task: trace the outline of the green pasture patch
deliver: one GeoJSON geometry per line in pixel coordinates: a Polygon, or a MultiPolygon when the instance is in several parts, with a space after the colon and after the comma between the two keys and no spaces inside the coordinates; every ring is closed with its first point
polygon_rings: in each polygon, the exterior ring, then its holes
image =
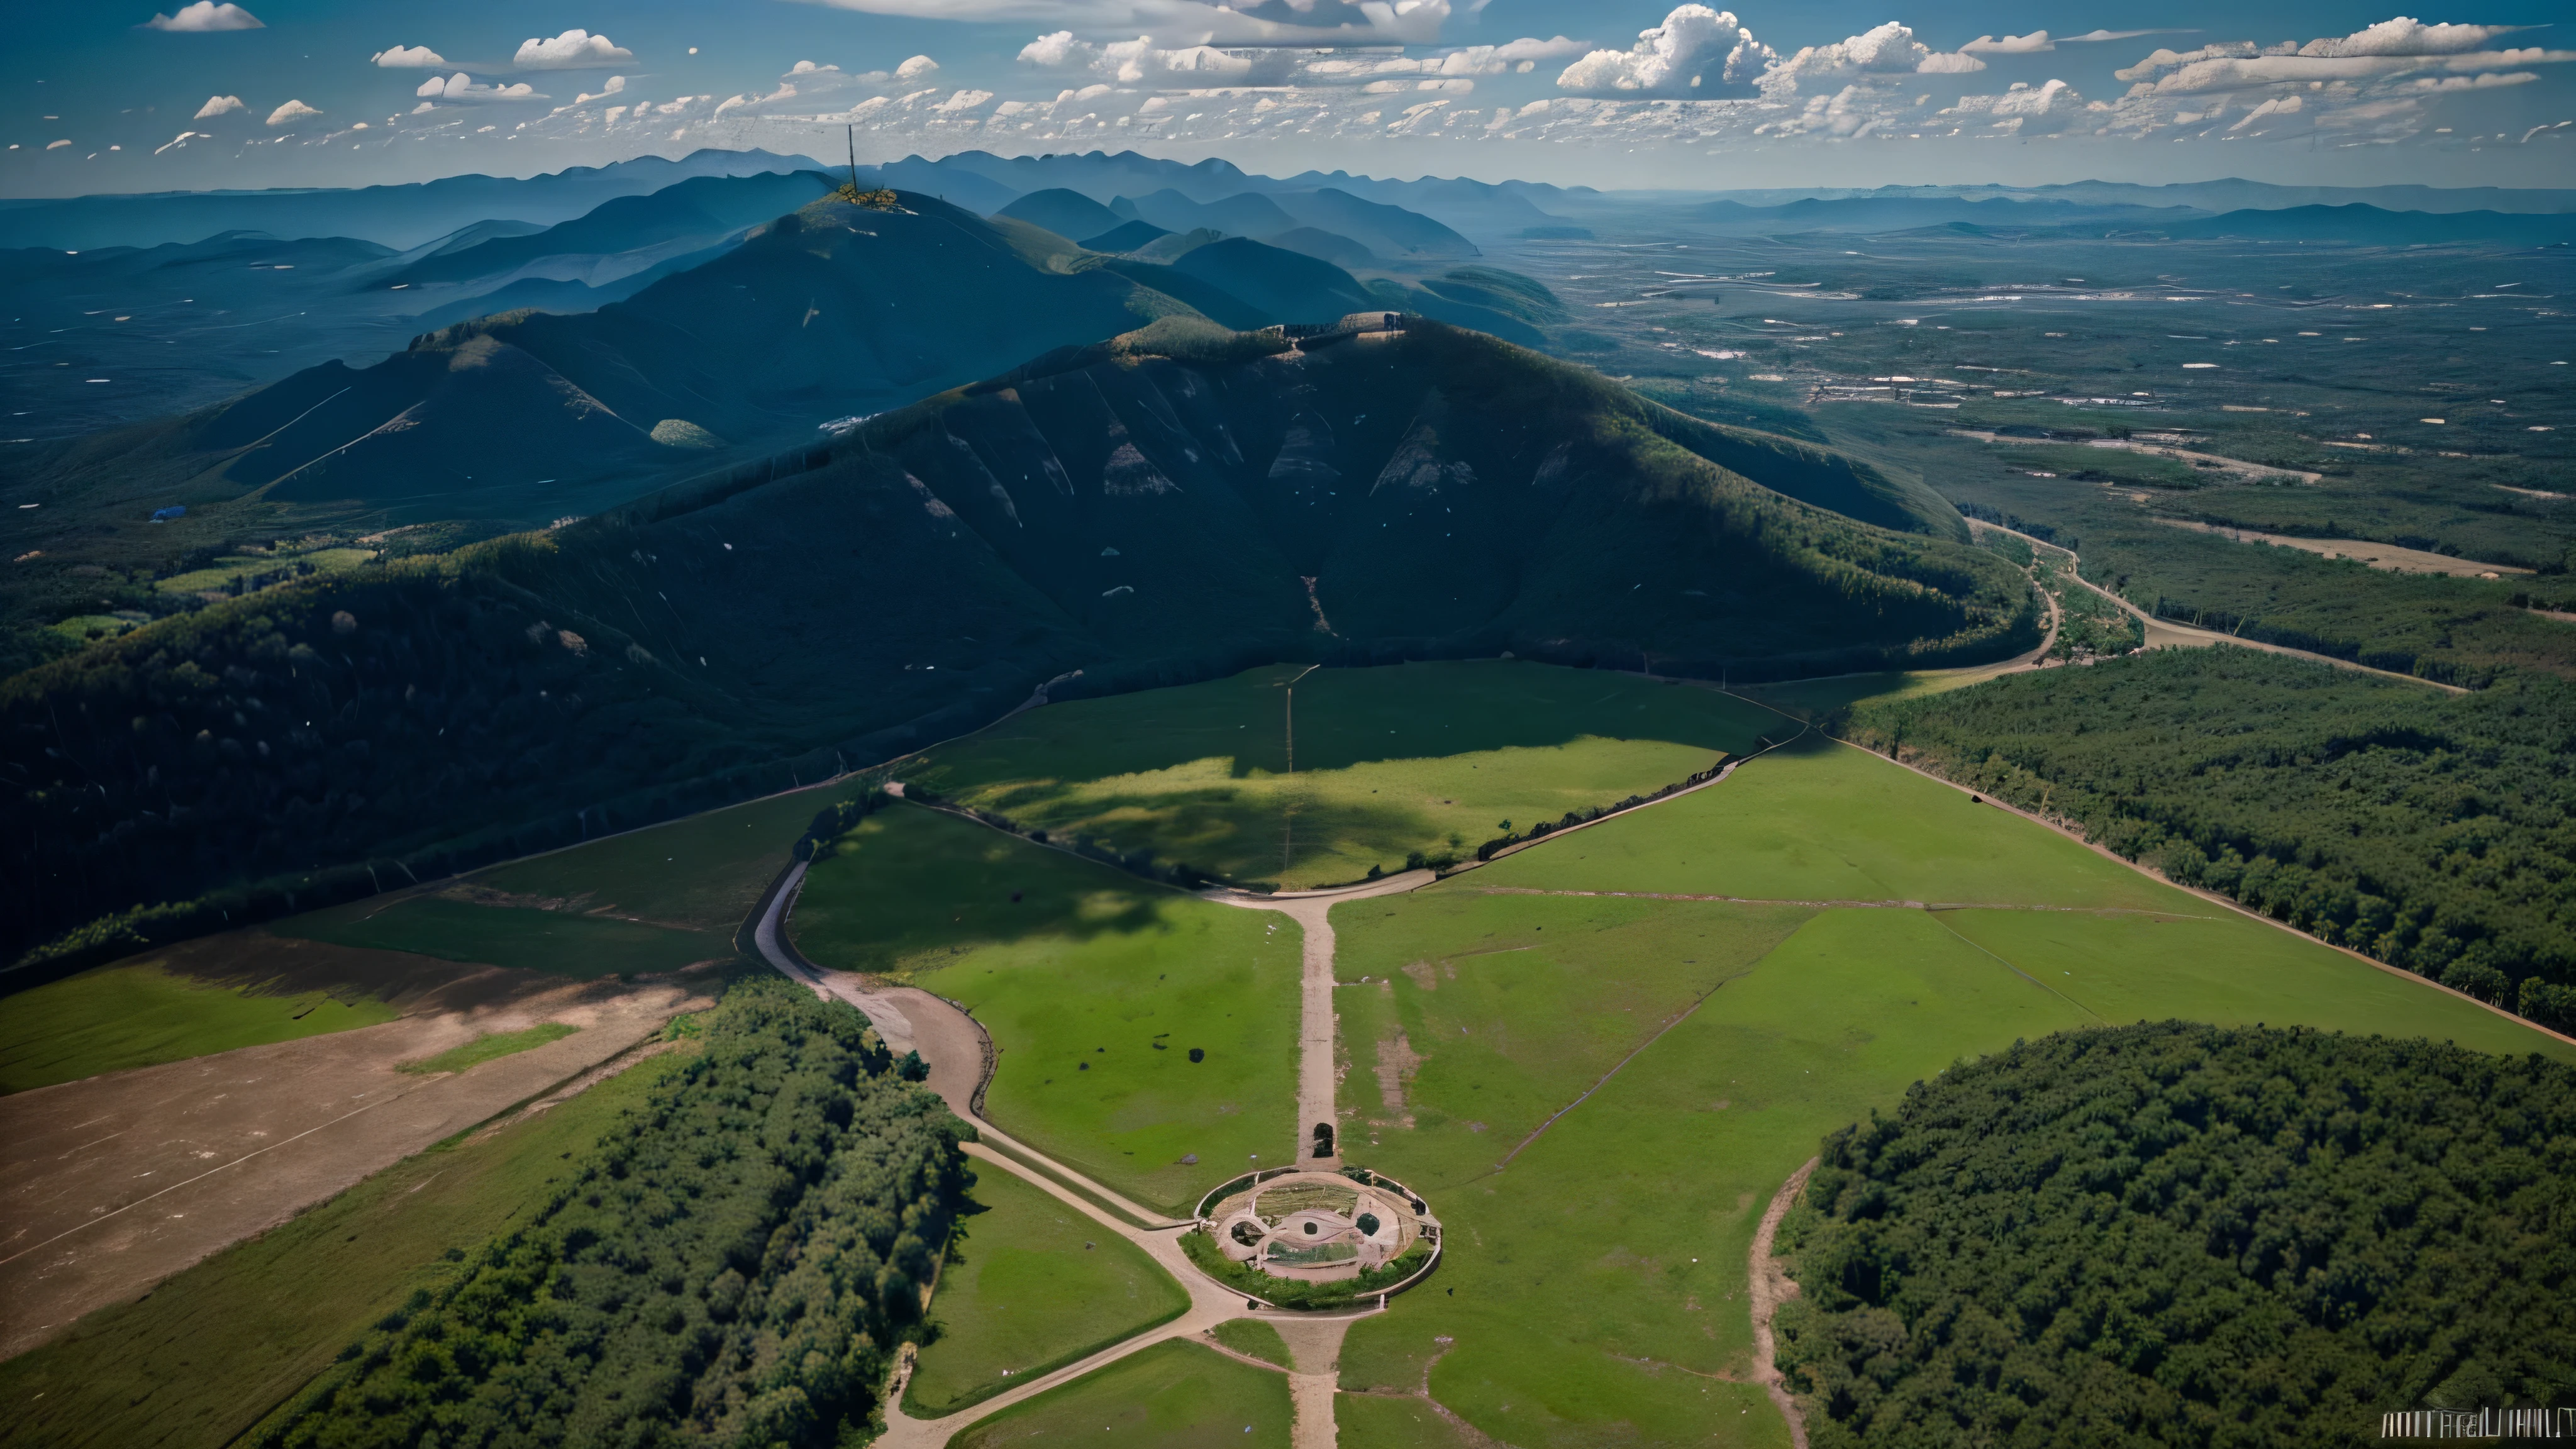
{"type": "Polygon", "coordinates": [[[2010,468],[2054,472],[2065,478],[2083,478],[2165,488],[2194,488],[2202,485],[2203,474],[2185,461],[2122,449],[2075,445],[2033,444],[1996,446],[1989,450],[1997,461],[2010,468]]]}
{"type": "Polygon", "coordinates": [[[532,1118],[409,1158],[257,1237],[245,1240],[157,1285],[149,1296],[84,1316],[63,1338],[0,1364],[0,1401],[12,1405],[11,1441],[78,1449],[177,1449],[233,1443],[332,1362],[334,1355],[419,1291],[435,1291],[460,1270],[464,1257],[540,1200],[571,1162],[610,1129],[669,1064],[656,1060],[633,1067],[532,1118]]]}
{"type": "Polygon", "coordinates": [[[380,897],[291,918],[269,928],[276,933],[350,946],[402,951],[454,961],[481,963],[586,979],[610,975],[667,972],[733,955],[732,932],[683,929],[569,911],[483,904],[442,893],[408,896],[388,904],[380,897]]]}
{"type": "Polygon", "coordinates": [[[1446,1181],[1483,1173],[1697,1001],[1748,970],[1813,914],[1805,908],[1486,894],[1464,888],[1468,878],[1411,895],[1360,900],[1336,907],[1337,980],[1336,1001],[1351,1069],[1344,1075],[1339,1104],[1360,1114],[1344,1128],[1343,1156],[1389,1172],[1419,1191],[1430,1190],[1378,1150],[1420,1137],[1403,1125],[1409,1119],[1441,1144],[1437,1172],[1446,1181]]]}
{"type": "MultiPolygon", "coordinates": [[[[1786,1441],[1777,1413],[1742,1378],[1749,1367],[1746,1255],[1763,1207],[1823,1134],[1962,1056],[2089,1021],[2074,1006],[2018,977],[1922,912],[1892,909],[1815,913],[1765,954],[1732,963],[1730,975],[1695,1011],[1624,1065],[1498,1172],[1491,1164],[1509,1144],[1483,1114],[1496,1089],[1493,1042],[1503,1031],[1553,1029],[1574,1035],[1626,1027],[1642,1038],[1645,1014],[1606,992],[1597,999],[1539,1000],[1499,1019],[1443,975],[1429,991],[1399,974],[1391,995],[1412,1053],[1423,1059],[1411,1085],[1416,1127],[1382,1129],[1368,1163],[1407,1181],[1443,1219],[1447,1252],[1426,1283],[1392,1301],[1392,1312],[1354,1325],[1343,1354],[1345,1388],[1413,1389],[1428,1367],[1430,1393],[1485,1433],[1525,1447],[1635,1441],[1772,1445],[1786,1441]],[[1547,1015],[1592,1019],[1577,1029],[1548,1026],[1547,1015]]],[[[1344,910],[1336,924],[1344,949],[1372,950],[1377,938],[1426,933],[1439,918],[1437,899],[1405,900],[1395,916],[1344,910]]],[[[1622,933],[1579,929],[1601,902],[1565,898],[1522,898],[1573,959],[1601,953],[1622,933]]],[[[1660,905],[1676,919],[1776,919],[1786,912],[1696,903],[1660,905]]],[[[1597,1068],[1548,1112],[1593,1086],[1597,1068]]]]}
{"type": "Polygon", "coordinates": [[[514,897],[582,902],[576,909],[609,911],[655,923],[730,934],[742,924],[771,880],[788,864],[793,843],[815,813],[841,797],[827,790],[812,789],[773,796],[476,872],[466,878],[470,885],[514,897]]]}
{"type": "Polygon", "coordinates": [[[826,967],[890,974],[965,1004],[991,1033],[1001,1056],[987,1098],[988,1116],[1009,1134],[1140,1201],[1178,1213],[1232,1170],[1285,1162],[1297,1144],[1294,1079],[1302,941],[1295,923],[1277,914],[1217,905],[941,812],[901,804],[876,814],[817,854],[793,917],[793,938],[808,958],[826,967]]]}
{"type": "Polygon", "coordinates": [[[317,990],[269,995],[252,986],[209,983],[170,972],[159,957],[102,967],[9,996],[0,1017],[0,1093],[22,1091],[108,1072],[388,1022],[398,1014],[392,1006],[366,996],[348,1000],[317,990]]]}
{"type": "Polygon", "coordinates": [[[1772,752],[1741,767],[1723,783],[1506,858],[1458,879],[1458,886],[1690,893],[1757,899],[2064,905],[2209,913],[2212,908],[2026,820],[1850,747],[1819,741],[1772,752]]]}
{"type": "Polygon", "coordinates": [[[1006,1409],[960,1432],[950,1442],[953,1449],[991,1449],[1002,1444],[1091,1442],[1123,1449],[1204,1449],[1212,1444],[1257,1449],[1287,1449],[1292,1417],[1289,1378],[1183,1340],[1170,1340],[1147,1348],[1073,1382],[1006,1409]]]}
{"type": "Polygon", "coordinates": [[[1190,865],[1228,878],[1301,887],[1363,878],[1373,865],[1395,872],[1411,853],[1464,855],[1510,820],[1521,826],[1650,791],[1753,748],[1777,718],[1725,696],[1622,674],[1508,661],[1464,661],[1339,670],[1276,665],[1211,683],[1049,706],[899,765],[898,774],[1029,827],[1190,865]]]}
{"type": "Polygon", "coordinates": [[[1287,1345],[1276,1328],[1267,1321],[1242,1317],[1219,1324],[1209,1332],[1217,1342],[1234,1351],[1287,1369],[1293,1368],[1293,1359],[1287,1345]]]}
{"type": "Polygon", "coordinates": [[[978,1163],[976,1185],[937,1284],[931,1311],[939,1335],[922,1350],[905,1397],[905,1412],[921,1419],[944,1416],[1173,1318],[1188,1309],[1188,1293],[1133,1243],[1007,1170],[978,1163]]]}
{"type": "Polygon", "coordinates": [[[1338,1449],[1474,1449],[1476,1443],[1437,1412],[1428,1400],[1418,1395],[1343,1393],[1335,1398],[1338,1449]]]}
{"type": "Polygon", "coordinates": [[[2510,1017],[2433,988],[2416,978],[2379,969],[2304,936],[2204,903],[2202,917],[2186,918],[1965,910],[1939,913],[1939,920],[1965,938],[2041,980],[2107,1024],[2176,1018],[2227,1026],[2296,1024],[2332,1031],[2441,1040],[2477,1050],[2511,1055],[2535,1051],[2576,1063],[2576,1048],[2510,1017]]]}
{"type": "Polygon", "coordinates": [[[399,1070],[415,1074],[460,1073],[484,1062],[540,1047],[576,1033],[580,1028],[563,1023],[548,1022],[518,1031],[490,1033],[431,1057],[400,1064],[399,1070]]]}

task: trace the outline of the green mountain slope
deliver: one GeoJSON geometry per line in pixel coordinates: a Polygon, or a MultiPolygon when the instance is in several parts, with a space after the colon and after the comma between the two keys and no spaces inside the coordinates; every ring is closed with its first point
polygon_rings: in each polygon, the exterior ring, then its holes
{"type": "Polygon", "coordinates": [[[1514,653],[1563,662],[1749,678],[1994,657],[2036,639],[2036,616],[2020,574],[1991,553],[1853,520],[1791,496],[1830,493],[1843,465],[1831,454],[1682,420],[1592,373],[1437,323],[1306,347],[1171,317],[1108,343],[1058,350],[1008,373],[872,419],[834,440],[726,469],[558,529],[282,585],[156,624],[0,683],[0,782],[13,828],[0,834],[0,868],[32,888],[10,894],[6,940],[19,948],[141,902],[193,902],[141,923],[146,934],[285,909],[616,829],[886,758],[999,716],[1047,679],[1082,669],[1076,693],[1208,677],[1279,658],[1367,662],[1514,653]]]}

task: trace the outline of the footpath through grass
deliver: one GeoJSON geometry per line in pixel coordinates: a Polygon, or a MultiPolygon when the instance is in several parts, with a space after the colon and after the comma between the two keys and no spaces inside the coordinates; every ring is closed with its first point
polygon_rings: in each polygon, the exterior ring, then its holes
{"type": "Polygon", "coordinates": [[[1188,1309],[1188,1293],[1138,1247],[1004,1169],[978,1163],[970,1208],[939,1278],[931,1313],[940,1335],[923,1349],[905,1397],[905,1413],[922,1418],[942,1417],[1175,1317],[1188,1309]]]}
{"type": "Polygon", "coordinates": [[[1230,1172],[1285,1160],[1295,1147],[1294,1083],[1301,935],[1285,917],[1213,904],[919,805],[893,805],[816,854],[791,924],[796,946],[818,965],[888,975],[964,1003],[992,1035],[1000,1053],[986,1112],[1007,1133],[1138,1200],[1177,1213],[1230,1172]]]}
{"type": "Polygon", "coordinates": [[[533,1118],[408,1159],[254,1239],[239,1243],[164,1282],[143,1299],[87,1315],[63,1338],[0,1365],[0,1398],[13,1412],[0,1440],[59,1449],[143,1449],[230,1444],[319,1372],[373,1323],[449,1279],[464,1257],[530,1205],[668,1068],[666,1058],[640,1064],[533,1118]]]}
{"type": "Polygon", "coordinates": [[[1296,888],[1361,879],[1373,865],[1395,872],[1411,854],[1464,856],[1510,821],[1521,827],[1667,785],[1784,732],[1778,716],[1711,691],[1657,683],[1632,675],[1509,661],[1462,661],[1341,670],[1270,666],[1212,683],[1048,706],[896,766],[897,775],[1027,825],[1243,880],[1296,888]]]}
{"type": "Polygon", "coordinates": [[[1002,1411],[958,1433],[950,1449],[993,1449],[1004,1444],[1088,1442],[1121,1449],[1234,1449],[1288,1449],[1292,1414],[1288,1376],[1241,1362],[1193,1342],[1173,1340],[1146,1348],[1079,1380],[1002,1411]]]}
{"type": "Polygon", "coordinates": [[[268,995],[251,986],[212,984],[172,973],[156,958],[98,968],[7,997],[0,1007],[0,1093],[23,1091],[100,1074],[244,1047],[296,1039],[391,1021],[398,1013],[384,1002],[364,997],[345,1001],[321,990],[268,995]]]}
{"type": "MultiPolygon", "coordinates": [[[[1337,907],[1340,950],[1341,1014],[1349,1154],[1423,1191],[1446,1223],[1449,1251],[1433,1281],[1352,1330],[1342,1358],[1345,1389],[1429,1390],[1487,1435],[1531,1448],[1624,1440],[1755,1445],[1786,1443],[1779,1417],[1743,1378],[1751,1363],[1745,1257],[1764,1205],[1821,1138],[1958,1060],[2063,1029],[2164,1017],[2432,1037],[2495,1052],[2576,1052],[2496,1014],[2113,866],[2078,845],[1853,750],[1766,755],[1714,790],[1607,824],[1416,894],[1337,907]],[[2082,910],[1830,909],[1487,892],[1514,874],[1524,889],[1681,890],[1789,899],[1977,897],[2082,910]]],[[[1348,1419],[1354,1444],[1447,1443],[1405,1399],[1362,1402],[1348,1419]]]]}

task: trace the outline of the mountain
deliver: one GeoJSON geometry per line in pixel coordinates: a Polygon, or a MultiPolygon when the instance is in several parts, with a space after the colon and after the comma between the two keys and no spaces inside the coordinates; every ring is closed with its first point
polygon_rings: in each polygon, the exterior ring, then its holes
{"type": "Polygon", "coordinates": [[[1119,223],[1103,233],[1085,238],[1079,243],[1087,250],[1104,253],[1120,253],[1133,252],[1174,233],[1140,219],[1119,223]]]}
{"type": "MultiPolygon", "coordinates": [[[[1597,195],[1586,189],[1522,182],[1493,183],[1425,177],[1408,183],[1336,172],[1309,172],[1283,179],[1249,173],[1219,158],[1188,164],[1126,152],[1055,153],[1007,158],[981,151],[963,151],[932,162],[916,155],[874,170],[891,184],[931,192],[950,186],[949,200],[959,201],[969,187],[991,188],[976,195],[1004,193],[984,210],[998,210],[1015,196],[1053,189],[1069,189],[1097,201],[1119,196],[1141,197],[1168,190],[1193,203],[1215,203],[1244,193],[1278,196],[1300,222],[1357,236],[1375,248],[1379,243],[1326,217],[1301,214],[1284,197],[1333,189],[1357,200],[1417,212],[1452,231],[1475,231],[1500,236],[1563,219],[1544,207],[1577,205],[1597,195]]],[[[1260,233],[1222,226],[1239,234],[1260,233]]],[[[1472,250],[1441,254],[1472,255],[1472,250]]]]}
{"type": "Polygon", "coordinates": [[[2266,210],[2244,210],[2157,227],[2169,238],[2237,238],[2329,241],[2360,245],[2400,246],[2468,242],[2483,242],[2530,246],[2566,245],[2576,241],[2576,214],[2511,214],[2492,211],[2451,212],[2393,211],[2354,202],[2346,205],[2308,205],[2266,210]]]}
{"type": "MultiPolygon", "coordinates": [[[[1891,186],[1867,189],[1823,187],[1732,190],[1702,195],[1761,208],[1804,199],[1880,199],[2053,200],[2088,206],[2123,206],[2215,212],[2361,203],[2385,209],[2442,213],[2488,210],[2517,214],[2576,213],[2576,188],[2433,187],[2416,184],[2369,187],[2291,186],[2229,178],[2210,181],[2153,185],[2120,182],[2088,181],[2021,187],[1984,184],[1891,186]]],[[[1633,194],[1611,192],[1602,199],[1614,201],[1633,194]]]]}
{"type": "Polygon", "coordinates": [[[1443,223],[1402,207],[1366,200],[1334,187],[1309,191],[1280,192],[1272,200],[1301,224],[1352,238],[1383,257],[1421,259],[1480,256],[1473,243],[1443,223]]]}
{"type": "Polygon", "coordinates": [[[213,191],[0,201],[0,247],[38,246],[72,250],[198,241],[225,231],[254,230],[280,237],[352,237],[402,250],[415,247],[479,221],[503,219],[550,225],[582,215],[612,197],[650,193],[692,177],[797,170],[817,163],[763,152],[704,149],[675,162],[650,155],[599,167],[579,167],[521,180],[468,174],[421,183],[342,190],[213,191]]]}
{"type": "MultiPolygon", "coordinates": [[[[1513,653],[1569,663],[1756,679],[1996,658],[2037,638],[2037,615],[2018,569],[1964,543],[1956,514],[1924,514],[1899,533],[1818,506],[1832,497],[1901,512],[1907,497],[1862,465],[1793,441],[1689,420],[1589,372],[1438,323],[1289,344],[1174,316],[1106,343],[1066,348],[784,454],[736,465],[545,532],[297,581],[174,617],[0,683],[0,785],[21,828],[0,834],[0,867],[11,880],[0,937],[17,947],[96,920],[57,959],[365,893],[396,871],[424,877],[873,763],[1000,716],[1045,680],[1083,670],[1058,696],[1209,677],[1275,658],[1368,662],[1513,653]]],[[[852,209],[818,202],[767,246],[857,249],[852,209]]],[[[973,255],[972,217],[907,198],[953,254],[973,255]]],[[[759,237],[705,272],[761,257],[759,237]]],[[[709,368],[748,363],[715,340],[709,368]]]]}
{"type": "Polygon", "coordinates": [[[1267,234],[1292,228],[1298,222],[1272,198],[1259,192],[1243,192],[1211,202],[1197,202],[1177,191],[1167,189],[1136,198],[1121,196],[1110,201],[1109,210],[1125,219],[1142,219],[1171,231],[1182,232],[1203,228],[1234,236],[1267,234]]]}
{"type": "Polygon", "coordinates": [[[616,197],[573,219],[530,233],[482,238],[467,246],[447,245],[394,273],[389,280],[413,285],[468,280],[507,282],[525,277],[602,284],[650,267],[677,254],[702,251],[735,232],[788,213],[834,190],[839,183],[814,170],[693,178],[645,195],[616,197]]]}
{"type": "Polygon", "coordinates": [[[1299,227],[1260,238],[1267,245],[1307,255],[1345,269],[1378,265],[1380,260],[1370,249],[1350,237],[1313,227],[1299,227]]]}
{"type": "Polygon", "coordinates": [[[1171,264],[1175,270],[1216,287],[1250,305],[1269,322],[1330,322],[1348,313],[1381,305],[1347,273],[1329,263],[1238,236],[1194,248],[1171,264]]]}
{"type": "Polygon", "coordinates": [[[581,315],[503,313],[416,336],[405,350],[365,368],[331,360],[195,416],[86,441],[54,465],[62,481],[40,486],[88,487],[117,474],[189,473],[197,507],[255,492],[270,503],[360,502],[396,523],[432,518],[486,518],[521,527],[611,503],[675,468],[698,465],[693,454],[651,442],[657,424],[677,419],[735,443],[768,448],[811,436],[828,419],[880,410],[997,369],[1031,349],[1117,333],[1182,305],[1111,271],[1067,267],[1076,252],[1060,240],[1014,222],[993,223],[927,197],[901,193],[898,208],[878,212],[828,198],[776,219],[712,261],[654,282],[626,300],[581,315]]]}
{"type": "Polygon", "coordinates": [[[1079,192],[1063,188],[1050,188],[1018,197],[996,213],[1036,225],[1070,240],[1099,235],[1121,225],[1128,217],[1079,192]]]}

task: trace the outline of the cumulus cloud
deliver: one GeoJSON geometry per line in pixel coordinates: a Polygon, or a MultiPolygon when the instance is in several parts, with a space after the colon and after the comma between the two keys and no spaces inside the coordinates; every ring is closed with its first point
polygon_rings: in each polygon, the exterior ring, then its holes
{"type": "Polygon", "coordinates": [[[2196,32],[2188,30],[2162,29],[2111,30],[2098,28],[2084,34],[2058,37],[2058,43],[2096,43],[2121,40],[2161,34],[2187,34],[2196,32]]]}
{"type": "Polygon", "coordinates": [[[939,63],[926,54],[917,54],[901,62],[893,72],[894,79],[900,82],[910,82],[929,75],[940,69],[939,63]]]}
{"type": "Polygon", "coordinates": [[[2493,39],[2512,32],[2519,27],[2460,24],[2437,24],[2428,26],[2410,17],[2395,17],[2344,37],[2315,39],[2299,49],[2298,55],[2315,57],[2452,55],[2480,49],[2493,39]]]}
{"type": "Polygon", "coordinates": [[[2267,117],[2279,117],[2297,115],[2305,110],[2304,98],[2297,93],[2265,100],[2257,105],[2228,129],[2230,133],[2241,132],[2257,121],[2267,117]]]}
{"type": "Polygon", "coordinates": [[[213,0],[197,0],[170,14],[155,13],[144,25],[157,30],[181,33],[202,33],[265,28],[264,23],[238,4],[213,0]]]}
{"type": "Polygon", "coordinates": [[[1115,42],[1102,47],[1093,68],[1107,79],[1126,85],[1216,86],[1247,83],[1254,69],[1252,59],[1206,45],[1167,49],[1156,46],[1150,36],[1141,36],[1135,40],[1115,42]]]}
{"type": "Polygon", "coordinates": [[[2023,54],[2054,51],[2055,47],[2047,30],[2041,29],[2022,36],[2005,35],[1999,39],[1990,35],[1982,36],[1959,47],[1962,54],[2023,54]]]}
{"type": "MultiPolygon", "coordinates": [[[[999,22],[1032,21],[1048,25],[1070,25],[1096,33],[1127,26],[1146,26],[1158,45],[1184,47],[1199,44],[1271,46],[1405,44],[1437,44],[1443,24],[1453,13],[1453,0],[1260,0],[1256,3],[1213,0],[813,0],[839,9],[945,21],[999,22]]],[[[1485,0],[1467,0],[1464,10],[1482,10],[1485,0]]]]}
{"type": "Polygon", "coordinates": [[[432,76],[417,88],[416,95],[437,103],[469,103],[491,101],[531,101],[548,99],[525,82],[502,86],[475,83],[467,73],[460,71],[446,78],[432,76]]]}
{"type": "Polygon", "coordinates": [[[324,114],[321,110],[303,103],[300,99],[291,99],[278,107],[268,116],[266,124],[272,127],[281,127],[324,114]]]}
{"type": "Polygon", "coordinates": [[[1021,63],[1051,69],[1072,68],[1090,65],[1098,56],[1098,48],[1076,38],[1071,30],[1062,30],[1040,35],[1022,48],[1016,58],[1021,63]]]}
{"type": "Polygon", "coordinates": [[[1939,114],[1964,119],[1987,117],[1986,131],[2014,134],[2042,134],[2063,131],[2090,109],[2082,96],[2063,80],[2051,79],[2038,88],[2017,82],[2001,95],[1962,96],[1955,105],[1939,114]]]}
{"type": "Polygon", "coordinates": [[[961,114],[977,109],[995,99],[995,93],[988,90],[961,89],[945,100],[930,107],[931,111],[951,115],[961,114]]]}
{"type": "Polygon", "coordinates": [[[513,59],[514,66],[531,69],[587,68],[627,62],[635,59],[632,52],[616,45],[603,34],[597,35],[575,27],[551,39],[530,38],[522,42],[513,59]]]}
{"type": "Polygon", "coordinates": [[[186,142],[193,138],[203,138],[212,139],[209,133],[204,133],[191,130],[183,130],[169,142],[155,149],[152,154],[157,156],[173,148],[184,148],[186,142]]]}
{"type": "Polygon", "coordinates": [[[245,109],[244,103],[237,95],[216,95],[210,97],[191,119],[205,120],[245,109]]]}
{"type": "Polygon", "coordinates": [[[1892,21],[1828,46],[1802,48],[1796,55],[1770,68],[1762,79],[1762,90],[1775,98],[1796,93],[1806,87],[1846,83],[1869,75],[1967,73],[1984,69],[1984,62],[1971,55],[1934,52],[1917,40],[1909,27],[1892,21]]]}
{"type": "Polygon", "coordinates": [[[68,139],[59,139],[50,143],[44,148],[48,151],[68,147],[73,143],[68,139]]]}
{"type": "Polygon", "coordinates": [[[1661,25],[1642,31],[1630,50],[1595,49],[1564,69],[1557,81],[1558,88],[1580,94],[1711,98],[1728,94],[1743,94],[1777,58],[1775,51],[1757,41],[1732,12],[1717,11],[1701,4],[1685,4],[1670,11],[1661,25]]]}
{"type": "Polygon", "coordinates": [[[448,61],[426,45],[405,48],[398,46],[371,55],[371,62],[381,68],[423,68],[444,67],[448,61]]]}
{"type": "Polygon", "coordinates": [[[600,93],[578,93],[574,105],[584,104],[623,92],[627,81],[623,75],[611,75],[600,93]]]}

